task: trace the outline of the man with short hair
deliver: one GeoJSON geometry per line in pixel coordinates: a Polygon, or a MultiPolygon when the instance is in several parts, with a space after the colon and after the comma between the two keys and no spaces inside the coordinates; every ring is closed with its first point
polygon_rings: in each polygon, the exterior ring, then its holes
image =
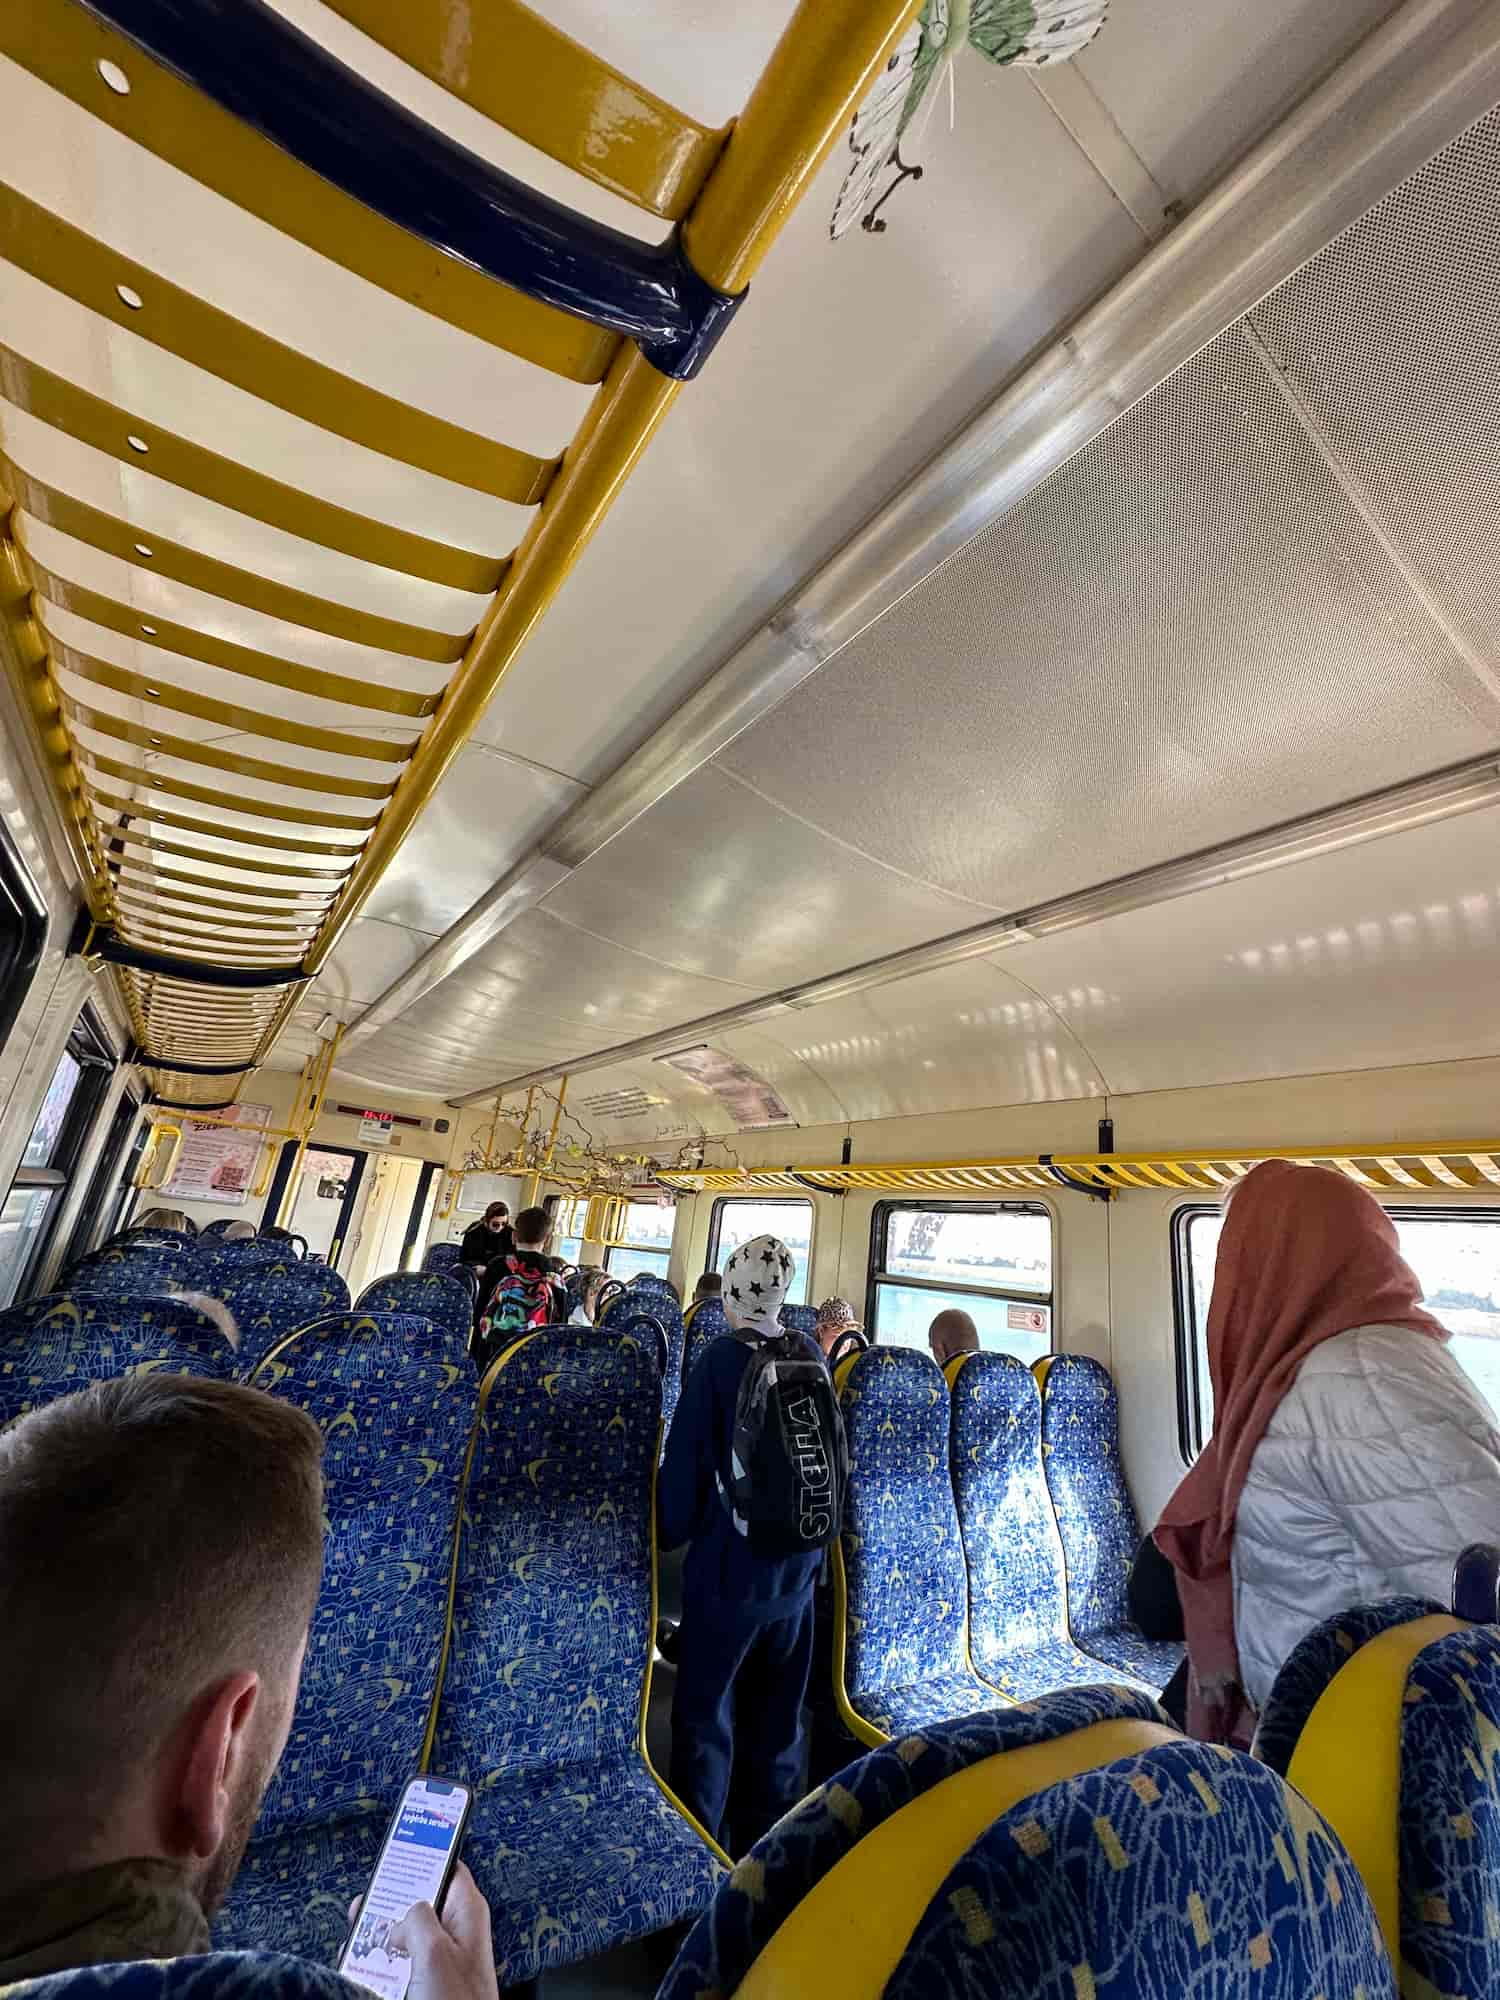
{"type": "Polygon", "coordinates": [[[693,1297],[685,1312],[683,1325],[689,1326],[700,1307],[710,1300],[717,1302],[722,1298],[723,1278],[718,1272],[710,1270],[701,1274],[696,1283],[693,1297]]]}
{"type": "Polygon", "coordinates": [[[507,1254],[493,1260],[481,1279],[474,1351],[476,1363],[482,1371],[510,1340],[536,1326],[564,1323],[568,1316],[562,1288],[551,1280],[555,1265],[548,1253],[553,1220],[546,1210],[538,1206],[521,1211],[513,1226],[514,1248],[507,1254]]]}
{"type": "MultiPolygon", "coordinates": [[[[322,1436],[311,1418],[293,1405],[243,1385],[152,1372],[103,1381],[25,1415],[0,1434],[0,1783],[13,1836],[0,1848],[0,1984],[94,1964],[197,1954],[209,1949],[209,1925],[229,1889],[288,1736],[322,1567],[322,1436]]],[[[467,1870],[459,1867],[440,1922],[421,1904],[400,1926],[420,2000],[496,2000],[496,1979],[487,1907],[467,1870]]]]}
{"type": "Polygon", "coordinates": [[[944,1369],[950,1361],[959,1356],[978,1352],[980,1345],[977,1327],[972,1317],[962,1309],[948,1308],[938,1313],[931,1322],[928,1336],[930,1349],[939,1367],[944,1369]]]}
{"type": "Polygon", "coordinates": [[[150,1373],[100,1383],[32,1412],[0,1436],[0,1779],[15,1837],[0,1851],[0,1982],[106,1960],[200,1952],[236,1870],[290,1727],[322,1561],[321,1433],[307,1414],[256,1390],[224,1382],[150,1373]]]}

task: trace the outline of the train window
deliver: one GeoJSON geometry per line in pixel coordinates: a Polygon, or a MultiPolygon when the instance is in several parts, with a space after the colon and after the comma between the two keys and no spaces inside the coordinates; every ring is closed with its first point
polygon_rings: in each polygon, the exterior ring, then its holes
{"type": "Polygon", "coordinates": [[[669,1269],[671,1246],[675,1223],[675,1208],[652,1201],[627,1202],[619,1238],[611,1242],[605,1251],[604,1268],[625,1282],[643,1273],[666,1277],[669,1269]]]}
{"type": "Polygon", "coordinates": [[[564,1198],[558,1201],[554,1214],[552,1253],[568,1265],[577,1265],[581,1259],[584,1223],[588,1207],[587,1198],[564,1198]]]}
{"type": "Polygon", "coordinates": [[[1029,1365],[1052,1351],[1053,1295],[1052,1218],[1043,1204],[916,1203],[878,1203],[874,1216],[865,1320],[873,1338],[884,1343],[926,1348],[930,1321],[945,1308],[968,1311],[978,1328],[982,1350],[1011,1353],[1029,1365]]]}
{"type": "MultiPolygon", "coordinates": [[[[1450,1351],[1494,1409],[1500,1413],[1500,1209],[1389,1208],[1404,1255],[1423,1283],[1425,1303],[1451,1330],[1450,1351]]],[[[1219,1207],[1190,1206],[1177,1210],[1172,1231],[1178,1343],[1179,1429],[1183,1457],[1191,1461],[1213,1430],[1213,1401],[1206,1338],[1216,1252],[1223,1218],[1219,1207]]]]}
{"type": "Polygon", "coordinates": [[[110,1043],[86,1009],[78,1020],[55,1069],[0,1216],[0,1306],[11,1304],[36,1261],[63,1200],[109,1080],[114,1061],[110,1043]]]}
{"type": "Polygon", "coordinates": [[[0,1044],[8,1038],[39,962],[45,940],[47,924],[46,907],[7,830],[0,825],[0,1044]]]}
{"type": "Polygon", "coordinates": [[[760,1235],[769,1233],[785,1243],[794,1260],[794,1272],[785,1302],[800,1305],[808,1302],[809,1266],[814,1218],[813,1202],[803,1198],[769,1199],[722,1197],[714,1202],[710,1228],[707,1268],[721,1272],[731,1252],[760,1235]]]}

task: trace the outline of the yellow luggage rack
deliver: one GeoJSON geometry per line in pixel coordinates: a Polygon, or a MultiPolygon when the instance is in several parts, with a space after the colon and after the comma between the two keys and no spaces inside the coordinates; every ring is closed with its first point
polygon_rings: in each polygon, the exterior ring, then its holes
{"type": "Polygon", "coordinates": [[[664,243],[649,243],[591,221],[502,172],[405,108],[259,0],[36,0],[0,16],[0,52],[82,112],[278,232],[419,311],[595,393],[571,442],[557,459],[520,450],[389,395],[253,326],[0,182],[0,257],[138,340],[344,442],[534,513],[514,551],[472,548],[336,504],[99,396],[31,354],[0,346],[0,398],[65,439],[172,487],[175,513],[222,509],[384,574],[371,598],[388,605],[395,579],[489,598],[473,630],[456,632],[317,594],[158,533],[69,492],[28,461],[26,424],[0,457],[0,631],[61,807],[93,922],[85,950],[112,968],[158,1096],[186,1107],[224,1100],[267,1053],[448,769],[684,383],[700,368],[792,208],[916,10],[915,0],[803,0],[736,123],[713,131],[613,69],[516,1],[331,0],[335,13],[452,97],[643,212],[675,225],[664,243]],[[342,674],[143,612],[58,570],[58,537],[319,639],[389,656],[366,672],[342,674]],[[153,649],[149,672],[127,670],[67,636],[77,619],[153,649]],[[207,723],[234,748],[182,726],[207,723]]]}

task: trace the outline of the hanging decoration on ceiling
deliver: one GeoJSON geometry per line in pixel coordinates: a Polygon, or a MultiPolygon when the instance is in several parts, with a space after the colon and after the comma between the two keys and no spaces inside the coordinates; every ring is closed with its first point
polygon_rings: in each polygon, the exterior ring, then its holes
{"type": "Polygon", "coordinates": [[[924,168],[901,159],[901,143],[922,106],[937,101],[933,85],[946,76],[952,101],[954,58],[966,43],[998,66],[1038,67],[1071,59],[1092,42],[1106,18],[1108,0],[926,0],[920,14],[896,48],[854,120],[848,140],[853,156],[831,218],[830,234],[836,241],[858,221],[864,230],[881,234],[888,224],[879,212],[903,180],[921,180],[924,168]]]}

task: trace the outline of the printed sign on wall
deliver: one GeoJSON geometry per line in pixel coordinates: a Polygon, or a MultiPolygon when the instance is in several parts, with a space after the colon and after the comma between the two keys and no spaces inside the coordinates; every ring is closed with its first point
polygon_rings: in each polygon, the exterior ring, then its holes
{"type": "Polygon", "coordinates": [[[232,1122],[211,1124],[187,1120],[172,1177],[160,1192],[167,1197],[239,1205],[248,1200],[263,1142],[257,1129],[269,1125],[272,1111],[268,1105],[246,1104],[230,1107],[215,1117],[232,1122]]]}

